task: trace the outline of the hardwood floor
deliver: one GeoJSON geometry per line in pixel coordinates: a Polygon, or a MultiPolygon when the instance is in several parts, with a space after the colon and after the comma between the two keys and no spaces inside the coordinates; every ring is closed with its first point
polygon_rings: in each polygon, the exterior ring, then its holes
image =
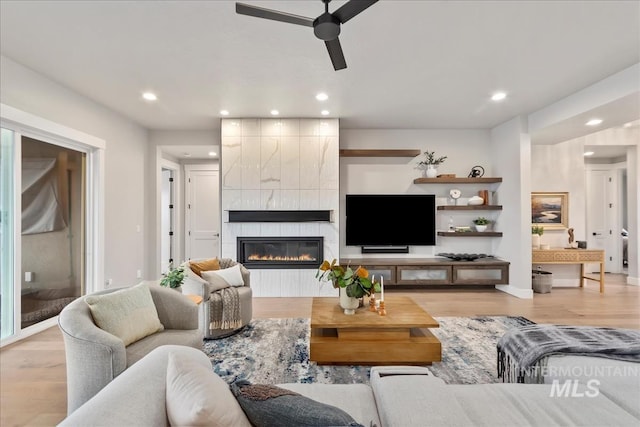
{"type": "MultiPolygon", "coordinates": [[[[504,315],[523,316],[538,323],[546,323],[603,326],[640,329],[640,287],[624,285],[625,275],[607,275],[605,294],[600,294],[596,282],[587,283],[584,289],[574,288],[554,288],[548,294],[535,294],[531,300],[519,299],[494,289],[403,291],[387,291],[395,294],[411,296],[434,317],[488,315],[504,315]]],[[[63,340],[58,328],[52,327],[38,334],[0,350],[0,425],[4,427],[13,426],[54,426],[66,416],[66,372],[63,340]]],[[[311,298],[254,298],[254,318],[289,317],[311,317],[311,298]]]]}

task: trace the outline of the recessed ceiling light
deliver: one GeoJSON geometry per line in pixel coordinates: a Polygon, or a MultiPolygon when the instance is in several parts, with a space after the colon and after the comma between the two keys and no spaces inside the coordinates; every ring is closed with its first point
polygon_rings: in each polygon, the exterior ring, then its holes
{"type": "Polygon", "coordinates": [[[185,157],[191,157],[191,154],[187,152],[184,152],[183,155],[185,157]]]}
{"type": "Polygon", "coordinates": [[[321,93],[323,92],[316,94],[316,99],[319,101],[326,101],[328,99],[328,95],[325,93],[321,93]]]}
{"type": "Polygon", "coordinates": [[[604,121],[601,119],[592,119],[587,122],[586,123],[587,126],[596,126],[602,123],[604,121]]]}
{"type": "Polygon", "coordinates": [[[491,97],[492,100],[495,101],[500,101],[505,99],[507,95],[505,92],[495,92],[491,97]]]}
{"type": "Polygon", "coordinates": [[[322,110],[321,113],[321,115],[326,116],[330,114],[331,113],[327,110],[322,110]]]}
{"type": "Polygon", "coordinates": [[[208,152],[208,155],[212,157],[217,155],[216,154],[216,153],[212,151],[208,152]]]}
{"type": "Polygon", "coordinates": [[[624,128],[628,128],[632,126],[634,124],[631,122],[627,122],[629,123],[625,123],[623,126],[624,128]]]}
{"type": "Polygon", "coordinates": [[[275,110],[271,110],[270,113],[270,114],[275,116],[279,115],[279,111],[274,109],[275,110]]]}
{"type": "Polygon", "coordinates": [[[157,100],[157,95],[151,92],[144,92],[142,95],[142,97],[146,100],[150,101],[154,101],[157,100]]]}
{"type": "Polygon", "coordinates": [[[227,110],[221,110],[220,113],[222,116],[227,116],[229,115],[229,111],[227,110]]]}
{"type": "Polygon", "coordinates": [[[585,151],[583,155],[586,156],[591,156],[595,153],[592,151],[587,151],[586,153],[585,151]]]}

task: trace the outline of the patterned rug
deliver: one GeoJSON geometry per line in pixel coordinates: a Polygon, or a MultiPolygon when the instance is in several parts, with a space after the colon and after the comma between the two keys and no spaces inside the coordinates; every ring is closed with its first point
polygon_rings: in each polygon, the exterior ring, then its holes
{"type": "MultiPolygon", "coordinates": [[[[242,377],[254,383],[335,383],[340,384],[369,382],[369,366],[349,366],[319,365],[309,361],[309,318],[282,318],[277,319],[255,319],[237,335],[217,340],[204,340],[204,350],[211,360],[214,371],[229,384],[242,377]]],[[[440,328],[431,330],[442,343],[442,361],[433,363],[429,368],[438,377],[451,384],[466,384],[499,382],[496,372],[496,343],[509,328],[533,323],[524,317],[490,316],[475,317],[439,317],[440,328]]]]}

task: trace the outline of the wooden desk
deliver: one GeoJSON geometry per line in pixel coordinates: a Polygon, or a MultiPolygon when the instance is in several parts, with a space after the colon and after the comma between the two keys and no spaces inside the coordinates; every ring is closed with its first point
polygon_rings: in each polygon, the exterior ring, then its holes
{"type": "Polygon", "coordinates": [[[600,293],[604,293],[604,273],[605,251],[597,249],[575,249],[553,248],[548,250],[542,250],[536,249],[532,250],[532,264],[580,264],[580,287],[584,287],[584,279],[596,281],[600,282],[600,293]],[[587,263],[599,263],[599,280],[584,276],[584,266],[587,263]]]}

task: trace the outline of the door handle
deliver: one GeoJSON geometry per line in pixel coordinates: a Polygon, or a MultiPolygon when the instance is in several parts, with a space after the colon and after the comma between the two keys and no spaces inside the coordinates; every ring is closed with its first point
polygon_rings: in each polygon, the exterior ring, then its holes
{"type": "Polygon", "coordinates": [[[218,237],[221,235],[218,233],[214,233],[213,235],[214,237],[218,237]]]}
{"type": "Polygon", "coordinates": [[[602,233],[598,233],[594,232],[592,234],[593,236],[602,235],[602,233]]]}

